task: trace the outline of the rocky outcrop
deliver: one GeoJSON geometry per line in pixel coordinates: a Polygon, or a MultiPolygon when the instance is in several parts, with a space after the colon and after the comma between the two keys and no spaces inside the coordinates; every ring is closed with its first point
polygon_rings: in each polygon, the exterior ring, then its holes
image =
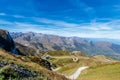
{"type": "MultiPolygon", "coordinates": [[[[21,66],[14,64],[9,63],[4,61],[0,61],[0,67],[3,67],[1,68],[0,68],[1,72],[0,73],[3,74],[4,73],[5,75],[5,72],[2,71],[6,71],[5,69],[12,70],[16,73],[19,74],[20,77],[35,77],[35,76],[32,72],[21,66]],[[7,68],[5,68],[6,66],[7,68]],[[9,67],[10,68],[8,68],[8,67],[9,67]],[[4,67],[4,70],[3,69],[4,67]]],[[[6,73],[6,74],[7,74],[8,73],[6,73]]]]}
{"type": "Polygon", "coordinates": [[[38,64],[43,67],[48,68],[46,69],[52,70],[53,65],[54,66],[56,66],[46,60],[43,59],[39,57],[33,56],[35,57],[30,57],[32,58],[29,57],[32,62],[34,62],[38,64]]]}
{"type": "Polygon", "coordinates": [[[18,54],[18,51],[17,51],[13,40],[10,35],[8,31],[0,29],[0,48],[6,49],[5,50],[13,53],[18,54]]]}

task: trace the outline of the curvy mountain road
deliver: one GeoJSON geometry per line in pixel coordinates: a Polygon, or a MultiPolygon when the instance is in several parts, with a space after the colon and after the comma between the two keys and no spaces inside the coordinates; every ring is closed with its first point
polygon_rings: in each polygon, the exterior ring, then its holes
{"type": "Polygon", "coordinates": [[[82,71],[88,68],[88,66],[82,66],[84,67],[79,67],[76,71],[76,72],[69,76],[65,76],[68,78],[72,80],[74,80],[78,78],[81,72],[82,71]]]}

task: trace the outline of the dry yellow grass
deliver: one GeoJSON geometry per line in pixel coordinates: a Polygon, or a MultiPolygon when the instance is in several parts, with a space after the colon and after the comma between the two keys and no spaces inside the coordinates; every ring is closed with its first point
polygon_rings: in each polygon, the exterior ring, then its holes
{"type": "MultiPolygon", "coordinates": [[[[94,68],[100,65],[109,64],[117,62],[117,61],[110,59],[102,55],[100,55],[92,57],[77,55],[78,56],[74,55],[72,56],[75,56],[79,59],[78,62],[76,62],[72,61],[72,58],[68,58],[68,57],[72,57],[70,56],[72,55],[68,56],[65,58],[60,58],[62,56],[58,56],[59,58],[57,58],[51,59],[52,62],[60,67],[60,69],[56,72],[64,74],[69,75],[73,74],[80,66],[88,66],[92,68],[94,68]]],[[[63,55],[62,57],[64,57],[63,55]]],[[[87,78],[86,80],[88,80],[87,78]]]]}
{"type": "Polygon", "coordinates": [[[0,60],[4,60],[10,62],[15,63],[15,64],[24,66],[32,70],[34,70],[44,74],[45,75],[51,79],[49,80],[69,80],[63,76],[49,70],[47,70],[47,69],[42,67],[38,64],[33,62],[27,61],[26,62],[23,60],[22,59],[20,56],[10,55],[12,54],[5,51],[2,49],[0,49],[0,60]]]}
{"type": "Polygon", "coordinates": [[[120,80],[120,63],[112,63],[114,64],[110,64],[99,66],[94,68],[90,68],[84,71],[83,71],[78,80],[120,80]]]}

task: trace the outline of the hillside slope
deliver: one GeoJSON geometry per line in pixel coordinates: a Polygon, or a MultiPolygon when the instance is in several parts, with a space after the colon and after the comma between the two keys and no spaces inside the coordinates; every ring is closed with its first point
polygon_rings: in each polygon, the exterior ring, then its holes
{"type": "Polygon", "coordinates": [[[120,80],[120,63],[113,63],[115,64],[110,64],[94,67],[96,68],[90,68],[84,71],[83,71],[78,80],[89,80],[87,79],[92,80],[120,80]]]}
{"type": "Polygon", "coordinates": [[[35,55],[34,56],[32,55],[37,53],[36,50],[33,49],[19,44],[15,44],[13,40],[9,34],[9,32],[4,30],[0,30],[0,80],[69,80],[63,76],[56,73],[51,70],[52,66],[52,63],[48,62],[48,61],[43,59],[39,56],[35,55]],[[26,56],[23,56],[24,55],[26,56]]]}
{"type": "MultiPolygon", "coordinates": [[[[5,79],[13,79],[22,80],[20,79],[25,80],[23,79],[27,80],[31,79],[34,80],[32,79],[37,80],[47,80],[45,79],[50,80],[69,80],[63,76],[51,71],[52,70],[49,70],[43,67],[42,64],[44,64],[48,65],[46,63],[46,62],[44,63],[44,62],[41,64],[37,63],[34,61],[32,61],[32,59],[28,57],[29,58],[26,58],[12,54],[7,52],[2,49],[0,49],[0,70],[2,70],[2,72],[0,72],[0,79],[4,80],[5,79]]],[[[38,63],[38,58],[37,61],[38,63]]],[[[35,58],[34,59],[35,61],[35,58]]]]}
{"type": "MultiPolygon", "coordinates": [[[[46,59],[50,62],[51,62],[56,65],[55,69],[53,69],[55,72],[65,75],[65,76],[70,78],[71,79],[82,80],[81,79],[81,77],[78,79],[78,76],[81,75],[79,71],[80,70],[83,68],[87,68],[85,67],[92,69],[93,69],[100,66],[108,65],[109,63],[109,65],[112,64],[110,65],[114,64],[112,63],[117,64],[118,61],[114,60],[103,55],[89,56],[87,56],[82,53],[78,52],[70,53],[63,51],[50,51],[42,56],[44,57],[44,55],[48,56],[47,57],[46,59]]],[[[86,80],[90,79],[86,77],[86,80]]],[[[101,78],[100,78],[101,80],[103,79],[101,78]]],[[[94,80],[93,78],[92,80],[94,80]]],[[[95,77],[95,74],[94,75],[95,77]]]]}
{"type": "Polygon", "coordinates": [[[110,58],[105,57],[107,56],[102,55],[98,55],[90,57],[91,56],[86,56],[82,53],[76,53],[72,54],[64,51],[52,51],[50,52],[46,53],[48,54],[44,54],[48,57],[47,59],[48,61],[53,63],[54,65],[55,63],[57,68],[54,70],[56,71],[63,74],[70,75],[74,73],[74,71],[78,70],[76,69],[82,66],[97,67],[95,66],[106,64],[116,63],[117,61],[110,58]]]}

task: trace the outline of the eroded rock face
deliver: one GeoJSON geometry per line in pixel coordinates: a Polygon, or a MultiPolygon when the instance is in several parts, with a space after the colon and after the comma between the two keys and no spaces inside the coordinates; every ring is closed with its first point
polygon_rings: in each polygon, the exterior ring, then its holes
{"type": "Polygon", "coordinates": [[[10,35],[8,31],[0,29],[0,48],[2,48],[6,50],[7,51],[9,51],[13,53],[18,54],[17,50],[16,50],[14,42],[10,35]]]}

